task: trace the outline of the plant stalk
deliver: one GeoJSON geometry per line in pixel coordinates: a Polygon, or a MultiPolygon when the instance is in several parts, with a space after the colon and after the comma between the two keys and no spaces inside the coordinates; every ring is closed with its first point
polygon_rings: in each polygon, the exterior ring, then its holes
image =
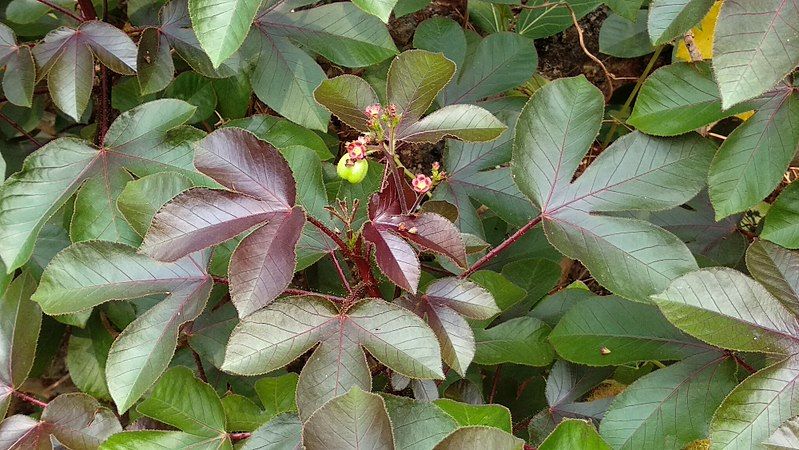
{"type": "Polygon", "coordinates": [[[468,277],[491,261],[502,252],[521,238],[529,231],[540,223],[542,219],[542,215],[539,215],[517,231],[512,235],[477,261],[467,270],[457,277],[462,279],[468,277]]]}

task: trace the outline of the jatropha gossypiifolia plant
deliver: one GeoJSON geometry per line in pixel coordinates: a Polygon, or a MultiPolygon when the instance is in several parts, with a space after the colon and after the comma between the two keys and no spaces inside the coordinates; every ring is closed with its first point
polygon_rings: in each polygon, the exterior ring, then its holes
{"type": "Polygon", "coordinates": [[[401,450],[744,449],[799,448],[799,183],[799,95],[795,78],[799,55],[799,7],[795,1],[529,1],[514,5],[474,0],[457,5],[435,1],[172,0],[164,1],[12,0],[0,10],[0,169],[6,173],[0,197],[0,449],[396,449],[401,450]]]}

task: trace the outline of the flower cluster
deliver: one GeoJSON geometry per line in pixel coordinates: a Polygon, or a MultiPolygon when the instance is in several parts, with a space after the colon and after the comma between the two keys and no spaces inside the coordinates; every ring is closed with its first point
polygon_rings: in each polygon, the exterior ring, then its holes
{"type": "Polygon", "coordinates": [[[393,129],[397,127],[401,119],[402,115],[397,109],[396,105],[390,103],[385,109],[379,104],[374,104],[364,108],[364,113],[368,120],[368,125],[371,131],[377,135],[380,140],[385,133],[386,128],[393,129]]]}

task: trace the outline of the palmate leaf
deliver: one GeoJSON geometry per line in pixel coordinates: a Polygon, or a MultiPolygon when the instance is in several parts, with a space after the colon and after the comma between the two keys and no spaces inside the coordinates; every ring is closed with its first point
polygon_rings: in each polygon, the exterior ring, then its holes
{"type": "Polygon", "coordinates": [[[16,105],[24,107],[31,107],[33,99],[33,94],[35,83],[35,66],[30,47],[25,45],[17,45],[14,33],[8,26],[0,23],[0,66],[5,66],[5,73],[2,80],[3,92],[8,101],[16,105]]]}
{"type": "Polygon", "coordinates": [[[583,77],[556,80],[544,86],[531,98],[517,122],[512,168],[516,183],[540,210],[545,232],[551,243],[567,256],[582,261],[601,284],[622,297],[646,301],[650,295],[661,291],[672,279],[697,268],[694,258],[680,240],[666,231],[643,221],[602,215],[597,213],[631,210],[657,210],[678,206],[694,197],[704,184],[706,170],[714,149],[709,142],[694,134],[674,139],[657,138],[634,132],[620,138],[597,158],[575,182],[569,181],[598,132],[603,112],[603,98],[600,91],[583,77]]]}
{"type": "Polygon", "coordinates": [[[296,415],[290,414],[283,414],[270,421],[254,431],[249,439],[247,439],[242,447],[242,450],[294,450],[300,447],[300,443],[302,438],[302,423],[296,415]]]}
{"type": "Polygon", "coordinates": [[[88,104],[94,76],[94,55],[106,66],[115,72],[125,75],[135,74],[137,65],[136,59],[137,49],[132,40],[122,31],[106,23],[92,20],[84,22],[76,29],[61,27],[47,34],[42,42],[33,48],[33,55],[39,68],[38,79],[48,77],[48,86],[53,100],[57,106],[75,121],[79,121],[88,104]]]}
{"type": "Polygon", "coordinates": [[[679,450],[693,441],[707,436],[711,418],[717,407],[738,382],[735,377],[736,365],[729,355],[716,351],[710,351],[694,355],[661,370],[657,370],[637,380],[616,397],[601,422],[600,431],[603,438],[615,449],[634,449],[658,447],[679,450]]]}
{"type": "Polygon", "coordinates": [[[354,386],[369,390],[371,383],[371,375],[361,346],[377,359],[398,373],[420,379],[443,378],[439,348],[434,334],[426,324],[411,312],[397,306],[375,299],[363,301],[341,313],[330,302],[310,297],[289,297],[275,302],[243,319],[232,333],[226,353],[223,369],[237,374],[254,375],[268,372],[284,366],[320,342],[301,373],[297,389],[297,401],[301,417],[307,418],[311,413],[328,400],[344,393],[354,386]]]}
{"type": "Polygon", "coordinates": [[[149,27],[142,32],[138,45],[137,64],[138,73],[137,77],[142,95],[158,92],[166,88],[173,78],[175,69],[168,40],[157,28],[149,27]]]}
{"type": "Polygon", "coordinates": [[[499,450],[521,450],[524,445],[524,441],[509,433],[493,427],[477,426],[467,426],[455,430],[442,441],[434,447],[434,450],[453,450],[467,448],[487,448],[499,450]]]}
{"type": "Polygon", "coordinates": [[[405,241],[410,241],[425,250],[444,255],[462,268],[466,266],[466,249],[460,233],[453,223],[436,213],[425,212],[409,214],[405,209],[415,201],[415,195],[404,180],[404,175],[399,170],[396,177],[390,176],[385,188],[371,197],[368,208],[369,220],[363,227],[363,238],[375,246],[375,260],[380,269],[394,284],[415,295],[421,274],[421,268],[415,250],[405,241]],[[398,178],[400,185],[395,184],[398,178]]]}
{"type": "Polygon", "coordinates": [[[768,0],[760,2],[724,2],[721,8],[713,42],[713,68],[721,93],[723,109],[727,109],[738,103],[755,97],[769,90],[799,64],[799,30],[794,26],[799,20],[799,6],[796,2],[781,0],[768,0]]]}
{"type": "Polygon", "coordinates": [[[474,357],[476,345],[471,327],[464,317],[482,320],[487,320],[500,312],[490,293],[475,283],[453,277],[438,279],[429,285],[424,295],[417,297],[408,296],[399,300],[400,304],[426,319],[438,338],[443,359],[450,367],[463,376],[474,357]]]}
{"type": "Polygon", "coordinates": [[[70,233],[73,241],[100,239],[137,244],[139,238],[117,209],[116,201],[131,173],[140,177],[157,172],[172,171],[181,173],[200,185],[211,185],[212,181],[196,172],[192,164],[192,141],[198,138],[199,130],[176,128],[193,115],[194,107],[180,100],[164,99],[147,103],[124,113],[115,120],[107,132],[104,149],[98,149],[87,142],[72,138],[56,139],[30,155],[26,160],[21,171],[7,179],[0,195],[0,254],[9,272],[21,266],[30,258],[37,235],[49,218],[78,191],[72,223],[82,224],[73,228],[70,233]]]}
{"type": "Polygon", "coordinates": [[[124,413],[151,386],[168,365],[174,353],[179,326],[197,317],[204,307],[213,283],[206,271],[208,252],[195,253],[172,263],[162,263],[136,253],[134,249],[125,245],[99,241],[75,244],[59,254],[48,266],[33,297],[48,314],[64,314],[78,312],[111,300],[133,299],[151,295],[169,293],[165,298],[131,323],[116,339],[110,349],[106,366],[106,375],[109,391],[119,410],[124,413]]]}
{"type": "Polygon", "coordinates": [[[355,450],[367,448],[394,449],[394,438],[391,423],[382,397],[355,387],[346,393],[329,401],[311,415],[303,426],[302,437],[303,445],[309,450],[321,450],[330,448],[355,450]]]}
{"type": "Polygon", "coordinates": [[[0,425],[0,447],[12,449],[32,449],[41,450],[53,448],[51,441],[51,435],[63,445],[72,450],[94,450],[111,435],[122,430],[119,421],[112,411],[104,407],[96,400],[90,396],[82,393],[71,393],[61,395],[50,401],[43,411],[41,417],[38,421],[27,416],[17,415],[5,419],[0,425]]]}
{"type": "Polygon", "coordinates": [[[747,121],[732,132],[720,147],[711,165],[708,180],[710,196],[716,212],[716,218],[720,219],[734,213],[743,211],[756,204],[771,193],[778,184],[799,149],[799,123],[794,119],[799,113],[799,95],[792,88],[782,87],[772,92],[771,98],[747,121]]]}
{"type": "Polygon", "coordinates": [[[141,251],[159,260],[172,261],[191,253],[226,241],[252,228],[257,227],[239,243],[232,255],[229,270],[232,301],[242,317],[256,311],[276,298],[289,284],[293,276],[296,259],[295,247],[305,222],[305,214],[300,207],[294,206],[296,191],[290,167],[276,149],[245,130],[234,128],[224,128],[211,133],[198,146],[194,164],[201,171],[229,190],[193,189],[180,194],[157,213],[145,236],[141,251]]]}
{"type": "Polygon", "coordinates": [[[81,391],[98,399],[111,400],[105,373],[107,357],[114,338],[103,325],[98,314],[94,314],[89,318],[84,329],[73,328],[69,337],[66,362],[71,380],[81,391]]]}
{"type": "MultiPolygon", "coordinates": [[[[402,115],[396,132],[398,140],[412,142],[436,142],[446,137],[469,141],[490,141],[497,137],[507,128],[488,111],[475,105],[449,105],[422,118],[437,96],[451,79],[455,70],[455,64],[442,55],[422,50],[409,50],[399,55],[393,60],[388,73],[386,97],[389,104],[394,104],[402,115]]],[[[317,101],[328,110],[348,124],[361,131],[368,131],[363,110],[364,106],[376,102],[378,96],[365,80],[346,75],[323,81],[314,94],[317,101]]]]}
{"type": "Polygon", "coordinates": [[[24,382],[33,365],[36,349],[35,344],[38,340],[41,324],[41,311],[36,303],[29,300],[36,287],[36,279],[25,271],[7,287],[0,298],[0,355],[0,417],[4,417],[9,404],[11,392],[24,382]]]}
{"type": "MultiPolygon", "coordinates": [[[[558,33],[568,28],[573,25],[573,20],[570,9],[565,6],[560,6],[554,5],[549,8],[547,0],[534,0],[527,5],[530,6],[536,6],[538,8],[524,9],[518,19],[517,29],[519,34],[534,39],[544,38],[558,33]]],[[[598,0],[565,0],[574,12],[578,20],[590,12],[599,7],[602,2],[598,0]]]]}

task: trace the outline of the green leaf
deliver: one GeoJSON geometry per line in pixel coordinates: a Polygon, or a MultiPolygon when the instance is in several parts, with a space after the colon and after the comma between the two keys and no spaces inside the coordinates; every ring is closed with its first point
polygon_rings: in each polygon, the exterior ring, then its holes
{"type": "Polygon", "coordinates": [[[502,363],[512,363],[533,366],[544,366],[549,364],[554,356],[554,352],[547,339],[551,330],[549,326],[534,317],[519,317],[504,322],[485,330],[475,330],[476,352],[474,358],[474,362],[485,365],[494,365],[502,363]]]}
{"type": "Polygon", "coordinates": [[[648,54],[654,51],[655,49],[650,42],[646,26],[646,22],[647,10],[639,10],[637,13],[637,20],[631,20],[612,13],[602,24],[599,37],[599,44],[600,52],[613,56],[624,58],[634,58],[648,54]]]}
{"type": "Polygon", "coordinates": [[[564,254],[583,263],[603,286],[625,298],[646,301],[650,295],[662,291],[671,280],[697,267],[689,250],[678,238],[644,221],[594,214],[603,211],[654,210],[678,206],[694,197],[703,185],[713,145],[697,135],[688,135],[678,139],[665,139],[634,133],[623,136],[597,158],[573,184],[569,182],[594,139],[601,123],[603,100],[601,93],[583,77],[556,80],[541,87],[527,103],[517,123],[512,168],[517,185],[540,209],[545,233],[552,244],[564,254]],[[627,276],[617,277],[620,267],[627,276]],[[657,194],[650,197],[653,185],[657,194]]]}
{"type": "Polygon", "coordinates": [[[473,426],[475,427],[464,427],[456,430],[448,436],[433,449],[438,450],[454,450],[468,448],[482,448],[496,450],[521,450],[524,445],[524,441],[507,432],[491,427],[473,426]]]}
{"type": "Polygon", "coordinates": [[[390,449],[394,447],[394,439],[391,424],[383,398],[378,395],[369,393],[355,387],[346,394],[332,399],[312,414],[303,426],[302,437],[303,445],[310,450],[334,448],[339,449],[382,448],[390,449]]]}
{"type": "Polygon", "coordinates": [[[455,420],[460,427],[473,426],[482,426],[496,428],[507,432],[511,432],[512,426],[511,417],[511,413],[505,406],[492,404],[480,405],[475,405],[459,402],[449,399],[438,399],[433,402],[436,406],[442,410],[455,420]]]}
{"type": "Polygon", "coordinates": [[[571,10],[565,6],[548,6],[551,2],[544,0],[532,0],[526,5],[537,7],[530,9],[524,9],[518,17],[517,32],[532,39],[538,39],[554,35],[572,26],[573,22],[571,11],[572,9],[578,20],[601,5],[601,0],[568,0],[564,1],[571,7],[571,10]]]}
{"type": "MultiPolygon", "coordinates": [[[[16,105],[27,108],[31,107],[34,87],[36,81],[34,60],[29,46],[17,44],[13,30],[4,24],[0,24],[0,66],[5,66],[5,73],[2,81],[3,91],[8,101],[16,105]]],[[[36,8],[36,4],[25,6],[36,8]]]]}
{"type": "Polygon", "coordinates": [[[457,67],[462,67],[467,53],[467,44],[463,29],[458,23],[451,19],[446,17],[431,17],[418,25],[414,33],[413,40],[414,47],[432,52],[442,52],[446,58],[454,62],[457,67]]]}
{"type": "Polygon", "coordinates": [[[303,146],[314,150],[322,161],[331,159],[333,156],[323,140],[314,132],[280,117],[265,115],[253,115],[246,118],[231,121],[226,125],[242,128],[251,132],[261,139],[271,144],[279,150],[283,150],[293,146],[303,146]]]}
{"type": "Polygon", "coordinates": [[[543,441],[539,447],[540,450],[563,450],[571,448],[579,448],[582,450],[610,450],[611,448],[599,435],[594,427],[588,422],[581,420],[568,419],[561,422],[551,434],[543,441]]]}
{"type": "Polygon", "coordinates": [[[268,33],[278,36],[284,36],[317,53],[334,63],[349,67],[363,67],[375,64],[397,54],[397,49],[385,25],[378,18],[365,13],[351,2],[341,2],[293,12],[289,11],[285,8],[275,8],[259,18],[260,26],[268,33]]]}
{"type": "Polygon", "coordinates": [[[650,360],[678,360],[690,355],[709,350],[708,346],[686,335],[669,323],[658,310],[656,306],[634,302],[611,296],[604,296],[587,301],[583,301],[576,304],[565,314],[549,336],[550,341],[559,355],[567,360],[577,363],[595,366],[617,365],[650,360]]]}
{"type": "Polygon", "coordinates": [[[266,377],[257,381],[255,385],[255,390],[266,412],[275,416],[285,413],[296,411],[295,399],[298,380],[298,375],[293,373],[289,373],[284,375],[271,377],[266,377]]]}
{"type": "Polygon", "coordinates": [[[169,98],[173,98],[183,100],[192,105],[196,108],[188,123],[195,123],[203,121],[210,118],[214,113],[217,103],[217,97],[211,79],[202,76],[194,72],[184,72],[177,76],[165,89],[164,95],[169,98]]]}
{"type": "Polygon", "coordinates": [[[627,123],[646,133],[661,136],[672,136],[689,132],[727,117],[753,109],[755,102],[748,102],[722,111],[720,95],[708,62],[695,62],[693,63],[675,63],[656,70],[643,84],[630,117],[627,123]]]}
{"type": "Polygon", "coordinates": [[[371,86],[362,78],[352,75],[342,75],[331,79],[325,80],[313,91],[314,99],[342,121],[359,131],[364,132],[369,132],[368,120],[365,111],[366,107],[375,104],[379,104],[379,99],[371,86]]]}
{"type": "Polygon", "coordinates": [[[382,394],[393,428],[396,450],[431,450],[439,442],[458,427],[458,423],[448,414],[431,402],[422,402],[404,397],[400,397],[387,394],[382,394]]]}
{"type": "Polygon", "coordinates": [[[654,0],[650,6],[647,24],[650,38],[653,45],[661,45],[667,43],[673,39],[680,37],[701,21],[708,12],[715,0],[654,0]]]}
{"type": "Polygon", "coordinates": [[[778,92],[750,118],[731,133],[721,146],[711,165],[708,181],[710,196],[718,219],[748,209],[770,194],[780,181],[785,171],[799,148],[799,123],[794,118],[799,116],[799,95],[791,89],[783,89],[778,92]]]}
{"type": "Polygon", "coordinates": [[[544,229],[550,242],[567,256],[582,261],[599,283],[618,295],[632,300],[647,301],[650,295],[660,292],[675,278],[697,268],[694,258],[683,242],[678,238],[662,229],[644,221],[586,214],[572,210],[566,210],[559,214],[556,219],[544,222],[544,229]]]}
{"type": "Polygon", "coordinates": [[[28,272],[24,272],[8,286],[0,299],[0,417],[4,417],[6,411],[11,390],[19,387],[26,379],[33,365],[41,324],[41,311],[36,303],[29,300],[36,287],[36,281],[28,272]]]}
{"type": "Polygon", "coordinates": [[[158,92],[166,88],[172,80],[174,75],[175,69],[167,38],[161,34],[157,28],[150,27],[145,29],[142,33],[138,45],[138,53],[137,60],[138,74],[137,78],[139,83],[141,94],[149,94],[158,92]]]}
{"type": "Polygon", "coordinates": [[[365,12],[373,15],[381,19],[384,23],[388,23],[391,12],[398,0],[353,0],[353,3],[365,12]]]}
{"type": "Polygon", "coordinates": [[[787,248],[795,249],[799,248],[799,183],[792,183],[785,188],[780,194],[770,208],[764,219],[765,221],[760,237],[787,248]]]}
{"type": "Polygon", "coordinates": [[[107,384],[105,373],[107,357],[114,338],[104,327],[98,314],[94,314],[87,323],[85,328],[73,328],[69,338],[66,362],[72,382],[82,391],[96,398],[107,400],[111,400],[107,384]]]}
{"type": "Polygon", "coordinates": [[[420,50],[409,50],[396,57],[392,62],[387,75],[387,96],[388,102],[396,105],[398,113],[402,114],[401,121],[397,133],[403,135],[405,129],[414,126],[416,121],[425,114],[441,90],[448,84],[456,70],[456,65],[441,54],[420,50]]]}
{"type": "Polygon", "coordinates": [[[796,346],[799,326],[792,313],[758,283],[735,270],[723,268],[701,270],[687,274],[673,281],[667,290],[652,297],[669,321],[682,330],[710,344],[727,349],[778,354],[786,354],[796,346]]]}
{"type": "Polygon", "coordinates": [[[799,267],[799,252],[791,251],[761,240],[753,243],[746,252],[746,265],[752,277],[759,282],[787,308],[795,314],[799,313],[799,271],[795,270],[799,267]]]}
{"type": "Polygon", "coordinates": [[[302,423],[296,415],[285,414],[275,418],[254,431],[249,439],[247,439],[242,447],[242,450],[294,450],[300,446],[300,442],[302,438],[302,423]]]}
{"type": "Polygon", "coordinates": [[[673,449],[681,449],[694,440],[705,438],[708,433],[710,421],[717,407],[737,383],[735,375],[736,365],[729,356],[717,352],[709,352],[696,355],[644,376],[633,383],[617,396],[603,418],[600,427],[602,437],[616,449],[634,449],[658,447],[673,449]]]}
{"type": "Polygon", "coordinates": [[[330,115],[314,101],[313,92],[326,78],[325,73],[313,59],[287,39],[280,37],[274,37],[263,32],[254,31],[251,35],[253,50],[256,54],[250,74],[250,81],[253,89],[258,98],[286,118],[302,126],[326,132],[330,115]]]}
{"type": "Polygon", "coordinates": [[[206,437],[213,437],[225,434],[225,416],[221,401],[210,385],[196,378],[191,370],[186,367],[179,366],[171,369],[162,375],[153,389],[151,395],[140,404],[137,409],[140,413],[194,435],[206,437]]]}
{"type": "Polygon", "coordinates": [[[178,100],[164,99],[147,103],[122,114],[113,122],[106,135],[105,151],[100,151],[86,142],[72,138],[56,139],[30,155],[23,165],[22,170],[8,179],[0,193],[0,254],[9,272],[21,266],[29,259],[38,233],[53,214],[88,180],[93,180],[90,190],[103,193],[103,197],[86,197],[76,206],[74,219],[92,226],[73,229],[73,238],[87,240],[100,238],[124,241],[132,239],[136,242],[135,234],[116,208],[116,196],[121,190],[122,180],[130,180],[129,171],[140,177],[156,172],[176,171],[188,176],[197,184],[208,185],[210,180],[196,172],[192,163],[193,154],[192,141],[198,138],[199,131],[194,129],[172,129],[186,121],[194,111],[193,106],[178,100]],[[110,190],[101,181],[116,188],[110,190]]]}
{"type": "Polygon", "coordinates": [[[190,179],[176,172],[163,172],[147,176],[127,183],[117,199],[117,206],[120,212],[124,215],[126,220],[139,236],[144,236],[158,210],[180,193],[192,187],[192,183],[190,179]]]}
{"type": "Polygon", "coordinates": [[[146,430],[142,431],[127,431],[113,435],[98,448],[105,450],[139,450],[144,448],[161,449],[170,449],[203,450],[209,449],[222,450],[229,450],[233,448],[227,437],[204,437],[176,431],[157,431],[146,430]]]}
{"type": "Polygon", "coordinates": [[[638,12],[644,0],[605,0],[604,3],[615,13],[631,21],[635,21],[637,18],[638,12]]]}
{"type": "Polygon", "coordinates": [[[557,79],[537,91],[525,106],[517,123],[512,168],[515,180],[521,191],[543,211],[547,210],[553,194],[567,187],[583,156],[598,134],[604,107],[603,94],[583,77],[557,79]]]}
{"type": "Polygon", "coordinates": [[[455,81],[449,85],[440,96],[441,104],[446,105],[461,103],[471,103],[493,95],[500,94],[517,86],[530,78],[535,72],[538,58],[535,47],[531,39],[509,32],[499,32],[488,36],[482,40],[459,68],[455,81]]]}
{"type": "Polygon", "coordinates": [[[754,443],[763,443],[785,421],[799,413],[799,405],[796,400],[798,392],[796,388],[799,377],[799,363],[795,355],[764,369],[759,371],[742,382],[726,397],[714,414],[710,429],[710,438],[715,446],[722,448],[752,448],[754,443]]]}
{"type": "Polygon", "coordinates": [[[198,0],[189,0],[188,6],[192,24],[199,41],[212,63],[214,68],[218,68],[220,64],[236,52],[245,39],[262,0],[226,0],[220,1],[198,0]]]}
{"type": "Polygon", "coordinates": [[[436,111],[417,122],[411,124],[398,133],[397,139],[409,142],[425,142],[434,143],[446,137],[450,137],[469,142],[476,142],[489,141],[497,138],[507,127],[489,112],[483,108],[473,105],[450,105],[436,111]]]}
{"type": "Polygon", "coordinates": [[[715,32],[713,47],[713,69],[720,88],[723,109],[727,109],[741,102],[758,96],[774,86],[799,64],[799,32],[794,24],[799,23],[799,6],[795,2],[780,0],[766,0],[761,2],[726,2],[722,4],[715,32]]]}

